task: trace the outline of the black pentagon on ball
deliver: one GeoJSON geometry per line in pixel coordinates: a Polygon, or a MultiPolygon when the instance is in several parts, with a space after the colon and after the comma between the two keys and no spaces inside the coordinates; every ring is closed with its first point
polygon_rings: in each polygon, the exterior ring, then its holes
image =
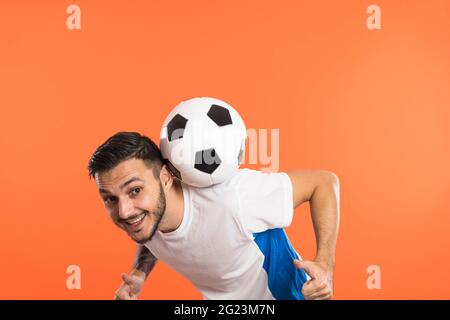
{"type": "Polygon", "coordinates": [[[182,138],[184,133],[185,128],[188,120],[179,114],[176,114],[169,122],[167,125],[168,135],[168,140],[171,141],[182,138]]]}
{"type": "Polygon", "coordinates": [[[224,126],[232,124],[232,121],[230,113],[228,109],[224,107],[214,104],[210,107],[210,108],[207,114],[219,127],[224,126]]]}
{"type": "Polygon", "coordinates": [[[208,174],[212,174],[219,166],[221,162],[221,160],[219,156],[214,149],[215,148],[209,148],[211,149],[207,149],[200,151],[196,152],[195,157],[195,166],[194,164],[195,169],[208,174]]]}

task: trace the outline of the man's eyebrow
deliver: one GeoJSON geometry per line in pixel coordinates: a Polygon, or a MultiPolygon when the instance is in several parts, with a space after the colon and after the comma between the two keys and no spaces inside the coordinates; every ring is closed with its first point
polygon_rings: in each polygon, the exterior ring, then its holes
{"type": "MultiPolygon", "coordinates": [[[[137,177],[133,177],[131,178],[125,182],[120,186],[119,187],[121,190],[133,182],[138,181],[143,182],[145,181],[137,177]]],[[[99,188],[99,192],[108,194],[111,193],[107,190],[102,188],[99,188]]]]}
{"type": "Polygon", "coordinates": [[[99,192],[102,193],[106,194],[110,194],[110,192],[109,191],[102,188],[99,188],[99,192]]]}
{"type": "Polygon", "coordinates": [[[145,181],[137,177],[133,177],[131,178],[127,181],[125,182],[120,186],[118,187],[121,189],[125,188],[128,185],[135,181],[138,181],[143,182],[145,181]]]}

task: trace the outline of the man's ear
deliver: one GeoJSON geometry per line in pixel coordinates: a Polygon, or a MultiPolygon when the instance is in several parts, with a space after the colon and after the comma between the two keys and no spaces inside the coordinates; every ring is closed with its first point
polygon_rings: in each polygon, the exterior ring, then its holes
{"type": "Polygon", "coordinates": [[[173,177],[171,172],[165,164],[164,164],[161,169],[160,172],[160,180],[164,188],[164,189],[169,190],[171,187],[173,183],[173,177]]]}

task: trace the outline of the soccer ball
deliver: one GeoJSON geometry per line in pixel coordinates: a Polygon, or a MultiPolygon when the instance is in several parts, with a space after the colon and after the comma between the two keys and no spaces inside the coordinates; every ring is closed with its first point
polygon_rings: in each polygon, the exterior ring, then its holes
{"type": "Polygon", "coordinates": [[[160,147],[162,155],[173,174],[183,182],[189,185],[197,187],[207,187],[224,181],[232,175],[239,167],[242,161],[245,150],[245,141],[247,136],[245,124],[236,110],[225,102],[214,98],[201,97],[183,101],[174,108],[165,120],[161,130],[160,141],[160,147]]]}

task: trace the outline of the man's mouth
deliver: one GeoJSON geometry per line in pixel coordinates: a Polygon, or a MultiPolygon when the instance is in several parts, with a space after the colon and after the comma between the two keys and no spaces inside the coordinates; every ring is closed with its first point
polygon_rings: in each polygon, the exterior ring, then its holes
{"type": "Polygon", "coordinates": [[[132,219],[125,222],[128,226],[127,228],[131,229],[132,231],[136,231],[140,228],[143,221],[146,215],[146,213],[143,213],[138,216],[132,219]]]}

